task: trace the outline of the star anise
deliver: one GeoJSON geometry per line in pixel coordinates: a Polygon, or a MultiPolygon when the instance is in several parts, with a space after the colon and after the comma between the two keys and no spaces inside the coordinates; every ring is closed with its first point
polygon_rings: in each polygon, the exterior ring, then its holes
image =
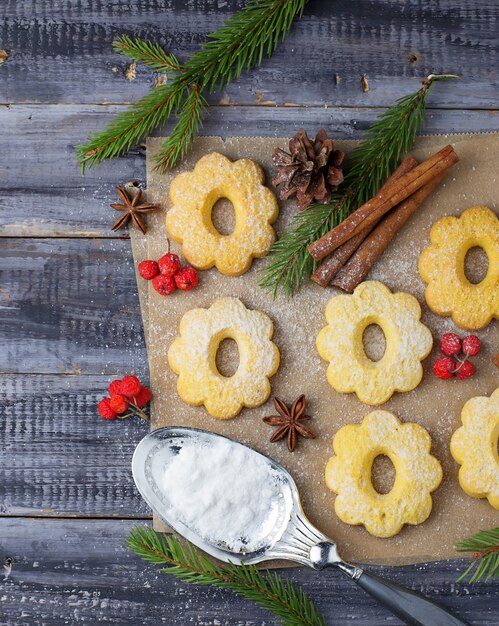
{"type": "Polygon", "coordinates": [[[287,436],[287,446],[290,452],[295,450],[298,434],[307,439],[315,439],[315,434],[301,422],[312,419],[307,415],[303,415],[306,404],[305,395],[302,394],[295,400],[290,408],[279,398],[274,398],[274,405],[278,415],[272,415],[263,418],[263,421],[269,425],[278,427],[274,432],[270,440],[272,442],[280,441],[287,436]]]}
{"type": "Polygon", "coordinates": [[[142,192],[139,188],[133,195],[123,187],[117,186],[115,190],[123,204],[117,203],[111,204],[112,209],[123,212],[115,221],[111,230],[116,231],[125,228],[131,220],[134,227],[138,229],[145,235],[147,229],[142,214],[155,211],[161,208],[159,205],[148,203],[140,203],[142,196],[142,192]]]}

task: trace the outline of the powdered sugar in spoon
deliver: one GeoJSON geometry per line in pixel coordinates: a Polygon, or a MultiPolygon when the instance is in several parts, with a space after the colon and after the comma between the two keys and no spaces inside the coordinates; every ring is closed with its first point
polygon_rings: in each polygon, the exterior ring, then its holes
{"type": "Polygon", "coordinates": [[[178,533],[215,558],[236,564],[253,564],[276,559],[290,560],[320,570],[330,566],[336,568],[384,605],[407,624],[417,626],[462,626],[466,624],[419,594],[343,561],[339,555],[336,544],[312,525],[303,512],[297,488],[290,474],[278,463],[240,443],[216,434],[191,428],[167,427],[151,432],[138,445],[133,456],[132,469],[135,482],[141,494],[156,514],[178,533]]]}

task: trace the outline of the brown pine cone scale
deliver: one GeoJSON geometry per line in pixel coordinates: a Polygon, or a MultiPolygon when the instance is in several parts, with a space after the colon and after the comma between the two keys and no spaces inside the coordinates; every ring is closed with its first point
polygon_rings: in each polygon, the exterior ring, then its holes
{"type": "Polygon", "coordinates": [[[337,190],[343,179],[343,173],[341,168],[345,154],[340,150],[335,150],[333,141],[327,137],[325,129],[320,130],[312,143],[304,129],[300,129],[289,143],[289,152],[280,148],[276,148],[273,154],[273,162],[278,167],[278,171],[272,182],[276,186],[282,185],[279,191],[280,199],[287,199],[296,195],[299,209],[306,209],[312,202],[329,203],[332,192],[337,190]]]}

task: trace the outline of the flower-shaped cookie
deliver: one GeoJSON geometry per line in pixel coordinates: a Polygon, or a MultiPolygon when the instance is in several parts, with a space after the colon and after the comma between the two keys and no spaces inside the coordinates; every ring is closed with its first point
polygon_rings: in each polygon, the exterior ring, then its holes
{"type": "Polygon", "coordinates": [[[472,398],[464,405],[461,415],[463,426],[456,430],[452,437],[450,448],[453,457],[461,466],[459,472],[459,481],[462,488],[468,495],[479,498],[487,498],[489,502],[495,509],[499,509],[499,458],[497,450],[497,445],[499,434],[499,387],[490,397],[482,396],[472,398]]]}
{"type": "Polygon", "coordinates": [[[483,328],[494,318],[499,317],[499,221],[495,213],[485,206],[475,206],[464,211],[460,218],[449,216],[441,218],[432,226],[430,234],[431,245],[422,252],[419,261],[419,273],[427,285],[425,297],[430,310],[440,315],[451,315],[454,322],[462,328],[473,330],[483,328]],[[488,270],[484,279],[475,285],[466,278],[464,265],[466,253],[473,247],[481,247],[488,256],[488,270]]]}
{"type": "Polygon", "coordinates": [[[442,469],[438,460],[430,454],[431,442],[430,436],[424,428],[414,423],[403,424],[391,413],[379,410],[368,414],[360,425],[349,424],[341,428],[336,434],[333,441],[334,456],[328,462],[325,475],[327,486],[336,493],[335,512],[343,522],[354,525],[363,524],[369,533],[378,537],[389,537],[398,533],[404,524],[414,525],[424,522],[431,513],[432,501],[430,493],[438,487],[442,478],[442,469]],[[387,494],[379,494],[374,488],[371,478],[371,470],[374,459],[380,455],[387,455],[396,469],[395,483],[387,494]]]}
{"type": "Polygon", "coordinates": [[[264,312],[247,309],[238,298],[226,297],[215,301],[209,309],[198,308],[187,311],[180,323],[180,337],[175,340],[168,351],[168,361],[173,371],[178,374],[177,387],[180,397],[190,405],[203,405],[211,415],[220,419],[229,419],[235,417],[243,407],[257,407],[267,400],[271,390],[269,379],[278,369],[280,360],[279,350],[271,340],[273,333],[273,322],[264,312]],[[227,337],[236,341],[239,353],[239,367],[233,376],[225,377],[217,370],[216,357],[219,344],[227,337]]]}
{"type": "Polygon", "coordinates": [[[340,295],[332,298],[326,308],[327,326],[321,330],[317,338],[317,348],[321,357],[330,362],[327,371],[327,378],[332,387],[340,392],[355,392],[360,400],[372,406],[386,402],[395,391],[409,391],[415,388],[421,380],[423,372],[420,361],[430,353],[432,345],[432,336],[428,328],[420,322],[421,311],[418,301],[411,295],[403,292],[393,294],[383,283],[376,281],[366,281],[358,286],[352,295],[340,295]],[[366,356],[363,343],[363,332],[371,324],[379,325],[384,333],[386,341],[385,353],[379,361],[373,361],[366,356]]]}
{"type": "Polygon", "coordinates": [[[250,268],[253,258],[264,256],[275,239],[275,233],[271,225],[278,216],[278,203],[272,191],[263,185],[264,173],[260,166],[251,160],[243,159],[233,162],[219,153],[211,153],[201,158],[195,166],[194,170],[182,173],[175,177],[170,186],[170,195],[173,205],[166,215],[166,225],[169,235],[182,244],[183,255],[190,264],[199,269],[207,269],[215,265],[220,272],[229,275],[241,275],[250,268]],[[232,202],[235,215],[235,228],[231,234],[223,235],[214,227],[211,217],[212,207],[220,198],[226,198],[232,202]]]}

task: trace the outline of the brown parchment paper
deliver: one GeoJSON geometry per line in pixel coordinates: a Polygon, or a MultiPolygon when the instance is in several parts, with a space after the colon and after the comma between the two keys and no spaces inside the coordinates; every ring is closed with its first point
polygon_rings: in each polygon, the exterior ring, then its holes
{"type": "MultiPolygon", "coordinates": [[[[324,310],[328,300],[339,293],[332,289],[325,290],[310,282],[290,301],[282,295],[275,301],[257,285],[258,273],[267,261],[262,259],[254,262],[250,271],[241,277],[225,277],[215,269],[200,273],[200,285],[191,292],[178,292],[168,297],[160,297],[145,280],[138,280],[148,351],[152,392],[154,396],[151,421],[152,429],[167,425],[185,425],[211,430],[237,439],[276,459],[290,471],[298,485],[306,513],[317,527],[338,542],[343,558],[367,563],[402,564],[455,557],[454,543],[472,532],[498,525],[499,515],[488,503],[465,495],[457,481],[458,466],[449,453],[450,434],[460,425],[460,411],[465,402],[475,395],[490,395],[499,384],[499,372],[490,361],[499,348],[497,321],[477,333],[483,343],[482,351],[475,361],[477,372],[473,379],[441,381],[434,377],[430,367],[438,354],[436,347],[424,363],[425,375],[420,385],[412,392],[396,394],[380,408],[393,412],[404,421],[413,421],[427,428],[433,440],[432,453],[441,461],[444,471],[443,483],[433,495],[433,512],[426,522],[417,526],[407,526],[393,538],[381,539],[370,536],[364,528],[345,525],[334,514],[334,494],[327,489],[324,480],[324,468],[332,453],[332,437],[343,424],[360,422],[374,408],[361,403],[354,394],[339,394],[326,381],[326,363],[320,359],[315,347],[316,335],[325,324],[324,310]],[[234,419],[222,422],[210,416],[203,407],[191,407],[180,399],[176,390],[176,377],[167,364],[167,350],[178,333],[179,321],[184,313],[193,307],[208,307],[217,297],[238,296],[247,307],[262,310],[272,318],[275,329],[274,340],[281,352],[281,366],[272,380],[272,393],[290,402],[300,393],[306,394],[316,440],[301,440],[294,453],[289,453],[284,445],[268,443],[272,429],[261,421],[263,416],[274,412],[270,401],[257,409],[245,409],[234,419]]],[[[459,213],[474,204],[484,204],[497,211],[499,207],[498,169],[499,134],[421,137],[412,154],[422,160],[449,142],[453,145],[461,160],[452,168],[444,182],[399,234],[372,271],[369,278],[381,280],[393,291],[406,291],[417,297],[423,308],[422,321],[430,328],[436,341],[444,332],[457,331],[462,337],[467,333],[456,328],[450,319],[439,317],[430,312],[424,302],[424,284],[417,272],[418,255],[427,244],[430,227],[440,216],[459,213]]],[[[132,234],[133,249],[136,264],[145,258],[157,259],[166,252],[167,238],[163,217],[170,204],[168,189],[171,179],[180,172],[191,168],[204,153],[217,150],[232,159],[252,158],[264,167],[269,182],[276,171],[271,162],[271,154],[276,145],[286,146],[287,139],[244,137],[223,140],[217,137],[199,137],[184,162],[163,176],[153,169],[153,157],[162,142],[161,138],[149,138],[147,146],[147,184],[148,200],[162,204],[166,210],[148,216],[148,236],[132,234]]],[[[283,230],[296,210],[292,202],[280,202],[281,212],[275,226],[278,233],[283,230]]],[[[340,148],[350,151],[355,142],[337,142],[340,148]]],[[[171,250],[180,254],[180,246],[172,242],[171,250]]],[[[480,260],[477,256],[474,271],[480,272],[480,260]]],[[[374,336],[371,341],[374,350],[379,339],[374,336]]],[[[377,480],[383,483],[383,470],[377,480]]],[[[165,528],[156,520],[156,528],[165,528]]]]}

